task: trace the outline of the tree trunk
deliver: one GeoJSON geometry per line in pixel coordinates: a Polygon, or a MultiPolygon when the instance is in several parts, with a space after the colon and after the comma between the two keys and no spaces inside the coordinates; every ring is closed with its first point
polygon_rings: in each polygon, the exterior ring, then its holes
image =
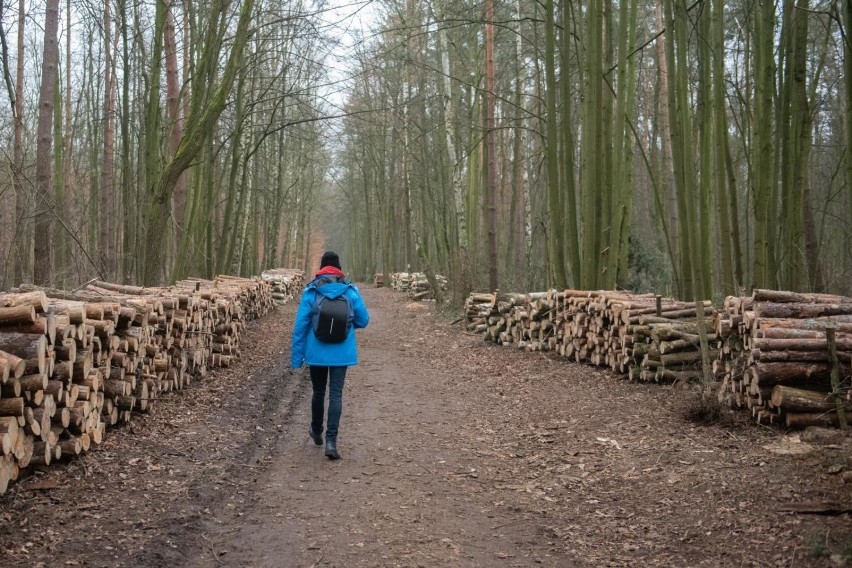
{"type": "Polygon", "coordinates": [[[675,187],[677,192],[681,239],[680,255],[681,297],[694,299],[706,296],[703,289],[705,265],[710,259],[703,258],[700,252],[695,200],[696,192],[696,179],[694,167],[694,149],[692,135],[692,120],[689,103],[687,54],[689,50],[687,28],[689,20],[684,4],[679,0],[665,0],[666,36],[666,55],[675,83],[669,87],[669,107],[675,187]]]}
{"type": "MultiPolygon", "coordinates": [[[[846,209],[846,219],[852,219],[852,149],[852,111],[852,36],[852,0],[844,0],[844,14],[845,31],[844,52],[845,108],[846,149],[845,154],[847,203],[840,206],[846,209]]],[[[846,229],[845,234],[845,265],[848,273],[852,272],[852,230],[846,229]]]]}
{"type": "MultiPolygon", "coordinates": [[[[72,152],[73,144],[72,113],[72,57],[71,50],[72,38],[71,15],[71,0],[66,0],[66,13],[65,78],[64,109],[63,148],[62,153],[63,157],[61,178],[62,192],[67,205],[62,210],[62,214],[66,220],[67,226],[61,229],[75,231],[79,223],[80,210],[73,172],[72,152]]],[[[72,262],[72,239],[65,235],[64,240],[65,248],[62,255],[67,263],[72,262]]]]}
{"type": "MultiPolygon", "coordinates": [[[[176,154],[182,137],[183,125],[180,110],[180,84],[178,75],[177,54],[177,47],[173,9],[174,9],[174,0],[168,0],[168,5],[166,9],[164,27],[164,43],[166,74],[166,124],[169,132],[168,145],[168,155],[171,160],[176,154]]],[[[175,237],[175,242],[180,244],[186,221],[186,175],[181,175],[175,185],[173,201],[174,201],[175,237]]],[[[175,253],[180,254],[181,250],[175,253]]]]}
{"type": "Polygon", "coordinates": [[[562,38],[561,55],[561,128],[559,134],[561,138],[557,141],[561,150],[560,154],[559,184],[564,197],[559,199],[563,202],[564,219],[560,224],[565,237],[562,245],[567,248],[565,255],[566,284],[577,283],[583,272],[581,261],[580,241],[577,204],[577,188],[575,170],[575,143],[573,117],[573,96],[570,72],[572,65],[571,39],[572,35],[569,31],[574,25],[571,7],[568,1],[562,0],[561,5],[562,38]]]}
{"type": "MultiPolygon", "coordinates": [[[[61,83],[58,66],[56,82],[57,86],[54,92],[53,136],[56,143],[54,154],[54,168],[53,185],[56,221],[54,225],[53,244],[53,264],[55,274],[65,279],[64,275],[66,264],[67,235],[66,228],[71,219],[67,212],[67,208],[69,204],[64,192],[64,183],[63,179],[64,165],[63,122],[63,93],[58,87],[61,83]]],[[[67,108],[66,113],[71,111],[67,108]]]]}
{"type": "MultiPolygon", "coordinates": [[[[459,246],[464,249],[468,247],[467,233],[463,200],[464,193],[462,179],[464,169],[458,154],[455,143],[457,132],[457,106],[454,98],[449,51],[450,47],[447,37],[446,24],[439,21],[437,35],[442,75],[442,98],[444,114],[444,122],[445,138],[450,169],[451,192],[455,209],[455,231],[459,246]]],[[[438,17],[443,18],[445,4],[441,3],[442,10],[438,17]]]]}
{"type": "Polygon", "coordinates": [[[635,66],[627,51],[635,44],[637,11],[635,3],[621,3],[619,7],[617,45],[618,57],[615,92],[615,107],[613,125],[613,194],[614,202],[611,214],[611,227],[609,243],[610,252],[607,258],[607,275],[605,280],[608,289],[620,286],[627,279],[628,255],[628,247],[633,204],[633,146],[629,139],[629,135],[634,112],[635,86],[635,66]]]}
{"type": "Polygon", "coordinates": [[[120,28],[123,60],[122,78],[121,143],[121,175],[122,199],[124,206],[121,254],[123,259],[122,266],[121,281],[126,283],[135,280],[136,258],[136,221],[138,214],[136,187],[135,181],[137,178],[131,170],[130,117],[130,83],[132,72],[130,57],[129,34],[130,32],[127,19],[127,0],[119,0],[118,9],[121,24],[120,28]]]}
{"type": "Polygon", "coordinates": [[[244,93],[246,80],[246,73],[241,71],[235,91],[235,127],[231,147],[231,161],[226,192],[226,200],[223,223],[223,229],[217,255],[217,271],[221,273],[229,270],[234,258],[235,242],[237,238],[235,218],[237,211],[237,195],[245,191],[245,174],[242,179],[242,183],[237,188],[237,180],[241,164],[245,170],[245,165],[241,159],[241,148],[245,119],[244,93]]]}
{"type": "Polygon", "coordinates": [[[33,279],[38,286],[50,283],[52,276],[52,252],[54,206],[51,183],[52,169],[51,150],[53,139],[54,102],[57,76],[58,45],[57,41],[59,12],[58,8],[59,0],[47,0],[45,16],[45,23],[42,77],[39,100],[39,110],[37,130],[36,173],[36,201],[34,246],[33,250],[35,259],[33,279]]]}
{"type": "Polygon", "coordinates": [[[515,76],[514,110],[513,119],[515,126],[513,133],[513,155],[511,179],[512,191],[512,197],[510,215],[510,236],[507,251],[510,261],[512,280],[516,286],[522,286],[526,262],[526,233],[527,219],[526,212],[527,204],[524,177],[525,146],[524,142],[525,130],[522,126],[524,122],[524,109],[523,96],[525,80],[524,71],[525,67],[522,63],[523,49],[523,39],[521,25],[521,0],[516,0],[517,29],[514,72],[515,76]]]}
{"type": "Polygon", "coordinates": [[[488,197],[487,217],[488,221],[489,286],[491,290],[499,289],[498,278],[497,227],[497,204],[496,137],[494,133],[495,125],[495,102],[494,41],[494,13],[493,0],[485,0],[486,69],[486,107],[485,128],[487,156],[486,163],[486,190],[488,197]]]}
{"type": "Polygon", "coordinates": [[[104,17],[103,38],[105,63],[104,72],[103,127],[104,136],[100,194],[99,247],[103,278],[113,280],[116,273],[116,263],[117,257],[115,228],[117,224],[114,194],[114,113],[113,59],[111,49],[112,40],[110,0],[105,0],[104,5],[104,17]]]}
{"type": "Polygon", "coordinates": [[[711,40],[711,9],[708,2],[699,15],[698,27],[700,38],[698,42],[698,74],[699,78],[696,109],[700,141],[698,145],[699,180],[698,191],[699,198],[697,204],[699,224],[696,236],[698,240],[694,252],[699,253],[695,263],[699,269],[697,277],[695,297],[700,299],[712,297],[713,287],[713,254],[711,250],[713,227],[711,209],[713,199],[714,177],[722,175],[723,171],[714,171],[713,161],[714,139],[713,102],[711,40]]]}
{"type": "MultiPolygon", "coordinates": [[[[545,142],[546,154],[549,231],[547,242],[550,264],[550,286],[565,289],[568,285],[566,270],[564,238],[564,219],[562,215],[562,197],[559,185],[558,121],[556,100],[557,86],[556,77],[555,14],[554,0],[545,0],[544,6],[545,12],[545,77],[546,131],[545,142]]],[[[580,274],[573,277],[579,278],[580,274]]]]}
{"type": "MultiPolygon", "coordinates": [[[[656,200],[660,226],[670,228],[666,244],[672,269],[674,274],[674,287],[679,290],[684,276],[680,272],[680,236],[679,227],[681,222],[678,213],[676,189],[673,183],[673,163],[671,143],[671,132],[669,102],[669,67],[666,51],[666,42],[655,41],[658,72],[657,77],[659,84],[658,88],[659,108],[658,114],[661,163],[659,169],[656,200]]],[[[655,5],[655,21],[658,29],[665,30],[665,24],[663,13],[663,0],[659,0],[655,5]]]]}
{"type": "Polygon", "coordinates": [[[730,201],[736,194],[736,177],[727,175],[726,159],[728,152],[727,110],[725,103],[724,44],[724,0],[714,0],[710,37],[708,41],[712,42],[713,74],[713,159],[716,199],[721,258],[721,269],[719,277],[722,292],[726,294],[734,294],[742,283],[739,272],[735,269],[734,250],[739,258],[739,226],[736,208],[732,208],[730,201]]]}
{"type": "Polygon", "coordinates": [[[24,189],[23,160],[23,121],[24,99],[24,56],[26,9],[25,0],[19,0],[18,7],[16,85],[15,89],[14,112],[13,180],[16,198],[14,283],[17,284],[29,279],[31,272],[31,258],[32,242],[30,214],[31,209],[29,192],[24,189]]]}
{"type": "Polygon", "coordinates": [[[753,125],[755,125],[752,167],[753,193],[753,208],[755,217],[754,238],[754,255],[752,273],[753,285],[757,287],[774,287],[775,279],[773,220],[776,215],[774,164],[774,149],[772,139],[773,98],[775,77],[774,38],[775,6],[772,0],[759,0],[753,16],[755,45],[754,54],[755,96],[753,125]]]}
{"type": "Polygon", "coordinates": [[[602,71],[603,67],[603,6],[597,2],[590,2],[586,10],[587,50],[585,64],[585,80],[582,89],[584,103],[582,115],[582,157],[581,161],[582,197],[581,227],[583,239],[582,248],[582,262],[583,274],[579,281],[582,288],[589,289],[597,289],[600,276],[602,229],[602,217],[604,201],[604,193],[610,190],[605,184],[604,166],[603,113],[602,71]]]}

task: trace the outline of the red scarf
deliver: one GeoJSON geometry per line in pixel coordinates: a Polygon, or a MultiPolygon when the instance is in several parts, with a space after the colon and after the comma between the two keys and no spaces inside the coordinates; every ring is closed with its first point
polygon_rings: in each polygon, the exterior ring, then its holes
{"type": "Polygon", "coordinates": [[[331,266],[326,266],[319,271],[316,275],[317,277],[327,275],[335,276],[340,278],[344,278],[345,274],[339,269],[335,267],[331,266]]]}

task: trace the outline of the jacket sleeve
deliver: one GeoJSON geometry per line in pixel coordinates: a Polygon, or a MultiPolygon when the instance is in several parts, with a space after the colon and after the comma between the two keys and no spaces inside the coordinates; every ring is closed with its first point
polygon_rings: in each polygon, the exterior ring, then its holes
{"type": "Polygon", "coordinates": [[[314,291],[307,290],[303,293],[296,316],[292,335],[291,354],[291,368],[298,369],[302,367],[304,360],[307,335],[310,331],[311,327],[311,310],[313,305],[314,291]]]}
{"type": "Polygon", "coordinates": [[[353,326],[356,330],[367,326],[369,322],[369,314],[357,288],[353,287],[354,293],[352,294],[353,298],[353,309],[354,315],[353,322],[353,326]]]}

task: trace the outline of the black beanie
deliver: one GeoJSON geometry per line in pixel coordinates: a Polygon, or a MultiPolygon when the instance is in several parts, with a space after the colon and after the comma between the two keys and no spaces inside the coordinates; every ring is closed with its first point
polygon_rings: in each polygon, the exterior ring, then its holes
{"type": "Polygon", "coordinates": [[[320,264],[320,268],[323,268],[327,266],[331,266],[342,270],[340,263],[338,254],[332,251],[326,251],[322,256],[320,264]]]}

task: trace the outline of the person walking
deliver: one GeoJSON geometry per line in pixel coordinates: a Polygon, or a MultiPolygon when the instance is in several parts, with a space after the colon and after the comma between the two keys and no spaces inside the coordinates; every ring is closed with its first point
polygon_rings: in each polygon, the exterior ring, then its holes
{"type": "Polygon", "coordinates": [[[337,442],[345,378],[348,367],[357,364],[357,348],[354,330],[366,327],[369,322],[369,314],[357,288],[343,273],[338,254],[327,250],[322,256],[319,270],[312,281],[308,283],[302,295],[293,330],[291,352],[291,369],[294,373],[304,364],[308,364],[312,385],[311,422],[308,435],[320,447],[323,443],[323,420],[325,413],[325,396],[327,387],[329,395],[328,412],[325,435],[325,455],[331,460],[340,459],[337,442]]]}

